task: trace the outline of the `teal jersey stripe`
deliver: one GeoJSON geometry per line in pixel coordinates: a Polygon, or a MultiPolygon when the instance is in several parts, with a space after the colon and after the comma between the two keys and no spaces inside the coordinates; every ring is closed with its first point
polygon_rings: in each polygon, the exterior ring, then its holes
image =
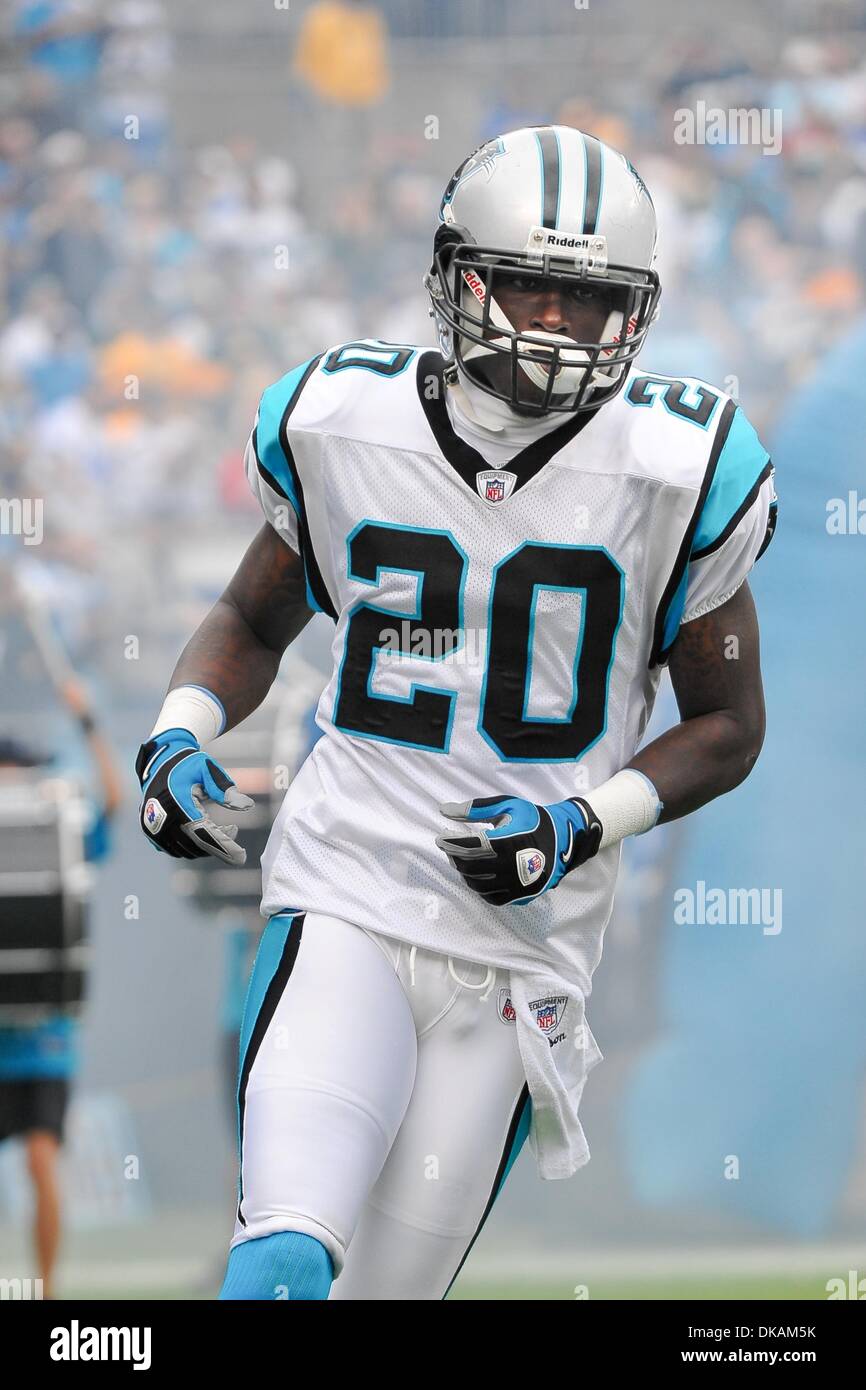
{"type": "Polygon", "coordinates": [[[686,565],[680,582],[671,600],[665,620],[663,639],[663,651],[666,652],[676,637],[684,609],[689,577],[689,567],[686,565]]]}
{"type": "Polygon", "coordinates": [[[769,462],[769,453],[763,448],[754,428],[738,407],[719,458],[711,486],[699,519],[692,546],[692,554],[712,547],[741,507],[769,462]]]}
{"type": "MultiPolygon", "coordinates": [[[[743,507],[769,463],[769,455],[762,445],[752,425],[738,406],[735,412],[727,437],[719,455],[715,471],[692,539],[691,556],[698,558],[702,552],[711,551],[743,507]]],[[[686,565],[682,576],[669,604],[664,623],[663,650],[667,650],[675,639],[685,606],[690,566],[686,565]]]]}
{"type": "Polygon", "coordinates": [[[256,450],[258,459],[267,471],[277,482],[292,504],[296,513],[300,516],[299,505],[293,479],[284,453],[280,436],[280,426],[284,415],[313,359],[310,359],[288,373],[277,382],[265,390],[261,400],[256,431],[256,450]]]}
{"type": "Polygon", "coordinates": [[[298,520],[301,539],[301,552],[304,563],[307,602],[312,611],[325,612],[314,592],[310,581],[310,568],[316,568],[292,469],[289,464],[280,434],[281,425],[287,410],[302,388],[305,376],[317,358],[311,358],[285,375],[277,382],[265,390],[260,403],[255,436],[256,457],[261,467],[273,480],[289,501],[298,520]]]}

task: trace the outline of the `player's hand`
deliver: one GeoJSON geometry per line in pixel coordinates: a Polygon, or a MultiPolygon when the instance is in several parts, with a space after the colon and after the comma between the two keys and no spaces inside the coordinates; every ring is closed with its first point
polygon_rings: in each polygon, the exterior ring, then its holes
{"type": "Polygon", "coordinates": [[[238,826],[217,825],[207,813],[207,803],[216,803],[237,810],[246,810],[254,804],[252,799],[241,793],[225,770],[203,751],[190,733],[182,729],[169,729],[151,739],[140,748],[135,765],[143,793],[140,815],[142,829],[155,848],[174,857],[191,859],[211,855],[233,865],[244,865],[247,852],[235,842],[238,826]]]}
{"type": "Polygon", "coordinates": [[[469,887],[493,905],[526,905],[557,886],[563,876],[597,854],[603,828],[585,799],[573,798],[549,805],[538,805],[517,797],[485,797],[465,803],[445,803],[439,809],[447,818],[467,822],[491,822],[494,829],[478,829],[475,834],[459,836],[441,835],[435,840],[469,887]]]}

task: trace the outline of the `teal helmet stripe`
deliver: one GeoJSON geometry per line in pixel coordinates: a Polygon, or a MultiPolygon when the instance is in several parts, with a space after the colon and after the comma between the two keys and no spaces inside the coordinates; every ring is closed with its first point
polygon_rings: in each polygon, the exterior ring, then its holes
{"type": "Polygon", "coordinates": [[[594,231],[598,230],[604,187],[605,146],[599,142],[599,187],[596,216],[594,231]]]}
{"type": "Polygon", "coordinates": [[[561,192],[561,165],[559,139],[556,130],[548,126],[536,128],[535,132],[541,166],[542,206],[541,226],[552,229],[557,228],[559,215],[561,192]]]}
{"type": "Polygon", "coordinates": [[[594,235],[597,229],[601,203],[603,179],[603,163],[602,146],[598,139],[592,136],[583,135],[585,179],[583,231],[584,235],[594,235]]]}
{"type": "Polygon", "coordinates": [[[556,156],[556,180],[557,184],[556,203],[556,207],[554,217],[554,227],[559,227],[559,222],[562,191],[562,158],[561,149],[558,131],[553,127],[556,156]]]}

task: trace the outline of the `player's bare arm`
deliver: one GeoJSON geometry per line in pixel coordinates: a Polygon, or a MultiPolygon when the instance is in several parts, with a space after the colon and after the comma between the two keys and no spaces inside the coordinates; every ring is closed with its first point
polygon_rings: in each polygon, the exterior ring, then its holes
{"type": "Polygon", "coordinates": [[[758,620],[747,581],[732,598],[706,615],[682,624],[671,654],[669,668],[682,722],[659,737],[638,753],[627,766],[642,772],[654,784],[663,806],[659,821],[671,821],[690,813],[740,784],[748,776],[760,753],[765,731],[765,710],[760,668],[758,620]]]}
{"type": "Polygon", "coordinates": [[[142,826],[155,848],[174,857],[195,858],[208,854],[232,864],[244,864],[246,852],[236,844],[237,826],[216,824],[206,811],[209,802],[243,812],[253,803],[237,790],[228,771],[202,750],[202,745],[243,720],[262,703],[275,679],[283,652],[312,615],[306,601],[302,560],[269,523],[264,524],[248,549],[227,588],[191,638],[177,663],[163,707],[149,740],[141,747],[136,765],[144,795],[140,814],[142,826]]]}
{"type": "Polygon", "coordinates": [[[189,641],[177,663],[170,682],[170,691],[185,685],[198,685],[218,695],[225,710],[224,732],[241,722],[263,702],[276,676],[284,652],[313,615],[306,602],[303,566],[298,554],[288,546],[271,525],[265,522],[248,548],[227,587],[189,641]]]}
{"type": "Polygon", "coordinates": [[[706,615],[682,624],[670,655],[670,673],[682,721],[636,754],[623,770],[586,798],[575,796],[550,805],[538,805],[517,795],[480,798],[441,807],[444,816],[459,821],[493,825],[494,830],[477,829],[472,835],[441,835],[436,841],[468,885],[494,906],[527,905],[559,884],[567,874],[624,837],[688,814],[740,784],[752,769],[764,740],[765,714],[759,655],[759,636],[755,606],[746,581],[730,599],[706,615]]]}

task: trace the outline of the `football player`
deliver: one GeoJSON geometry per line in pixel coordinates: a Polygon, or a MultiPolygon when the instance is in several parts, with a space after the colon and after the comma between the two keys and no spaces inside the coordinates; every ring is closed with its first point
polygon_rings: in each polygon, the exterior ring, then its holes
{"type": "Polygon", "coordinates": [[[239,1071],[240,1194],[222,1298],[426,1299],[445,1296],[528,1134],[543,1178],[567,1177],[589,1159],[577,1109],[588,1072],[601,1056],[584,1015],[625,838],[692,812],[745,779],[762,747],[764,716],[756,617],[746,578],[772,533],[775,516],[771,461],[735,399],[695,378],[661,376],[635,364],[657,311],[656,214],[646,185],[624,156],[579,130],[553,126],[514,130],[483,145],[459,167],[443,195],[427,284],[439,341],[434,351],[371,339],[332,346],[264,391],[246,454],[247,476],[267,518],[225,591],[182,653],[160,716],[138,757],[144,834],[168,855],[242,861],[234,832],[209,815],[210,802],[242,810],[246,802],[207,747],[262,702],[287,648],[315,610],[333,620],[333,672],[316,711],[322,735],[288,792],[263,858],[265,930],[247,996],[239,1071]],[[669,666],[682,722],[637,753],[665,664],[669,666]]]}

